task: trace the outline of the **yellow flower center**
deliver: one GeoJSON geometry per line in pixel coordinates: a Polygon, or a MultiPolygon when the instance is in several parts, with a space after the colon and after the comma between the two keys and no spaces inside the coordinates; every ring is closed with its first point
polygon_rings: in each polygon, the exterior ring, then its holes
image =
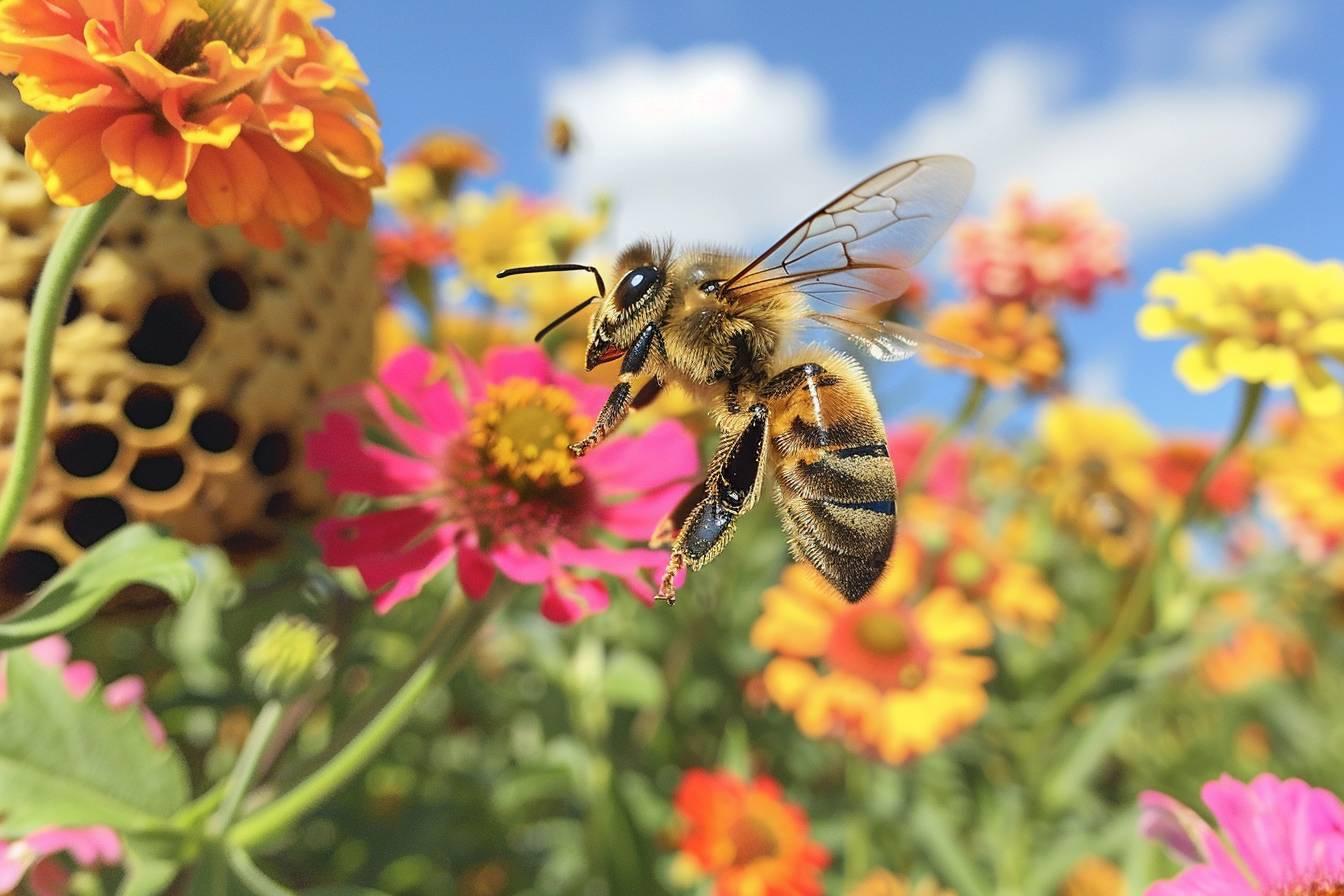
{"type": "Polygon", "coordinates": [[[1069,235],[1066,228],[1056,223],[1043,221],[1027,225],[1023,230],[1023,234],[1027,241],[1032,242],[1053,245],[1061,242],[1069,235]]]}
{"type": "Polygon", "coordinates": [[[759,818],[749,815],[744,815],[733,822],[729,830],[729,836],[734,848],[733,865],[744,866],[758,859],[770,857],[778,853],[779,843],[771,826],[759,818]]]}
{"type": "Polygon", "coordinates": [[[859,621],[856,627],[856,635],[859,642],[872,653],[888,656],[903,654],[909,646],[909,639],[904,621],[894,614],[869,614],[859,621]]]}
{"type": "Polygon", "coordinates": [[[493,472],[517,486],[530,486],[544,489],[576,485],[583,479],[567,446],[583,437],[584,419],[577,414],[573,396],[558,387],[545,385],[532,379],[512,378],[503,383],[490,386],[485,400],[478,404],[469,423],[469,439],[493,472]]]}

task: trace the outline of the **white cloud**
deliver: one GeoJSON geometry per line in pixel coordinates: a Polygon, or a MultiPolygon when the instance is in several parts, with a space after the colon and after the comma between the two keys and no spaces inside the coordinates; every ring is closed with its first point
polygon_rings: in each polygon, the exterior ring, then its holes
{"type": "Polygon", "coordinates": [[[1262,73],[1264,56],[1290,29],[1288,16],[1260,0],[1248,0],[1188,35],[1195,62],[1190,74],[1158,81],[1123,83],[1101,97],[1078,97],[1077,61],[1064,52],[1027,44],[1004,44],[989,49],[974,63],[958,93],[926,104],[897,132],[879,136],[879,151],[862,158],[839,153],[828,140],[827,101],[818,83],[804,72],[769,67],[754,51],[738,46],[701,47],[670,54],[636,50],[558,75],[546,85],[546,109],[570,117],[579,141],[560,173],[560,192],[582,203],[603,190],[618,199],[613,238],[668,234],[695,241],[725,242],[753,247],[782,233],[802,215],[869,171],[905,156],[931,152],[960,152],[976,162],[979,177],[973,204],[985,207],[1016,181],[1028,181],[1047,197],[1090,193],[1141,242],[1214,220],[1267,194],[1288,170],[1306,138],[1314,113],[1313,96],[1301,86],[1275,81],[1262,73]]]}
{"type": "Polygon", "coordinates": [[[1266,81],[1240,80],[1229,82],[1192,78],[1173,83],[1133,84],[1093,101],[1074,101],[1067,57],[1027,46],[997,47],[978,62],[958,95],[927,106],[890,144],[894,154],[943,150],[963,153],[978,163],[978,196],[983,202],[1020,179],[1031,183],[1043,195],[1053,197],[1082,193],[1093,195],[1106,212],[1127,224],[1137,242],[1208,222],[1265,194],[1278,182],[1302,146],[1312,115],[1312,97],[1300,87],[1266,81]]]}

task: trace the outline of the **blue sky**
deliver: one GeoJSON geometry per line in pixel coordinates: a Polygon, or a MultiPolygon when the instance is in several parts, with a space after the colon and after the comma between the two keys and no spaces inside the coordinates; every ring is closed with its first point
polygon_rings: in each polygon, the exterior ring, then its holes
{"type": "MultiPolygon", "coordinates": [[[[1344,66],[1338,41],[1344,30],[1344,3],[1244,0],[1228,3],[860,3],[856,4],[726,3],[641,4],[606,0],[584,4],[447,3],[440,0],[337,1],[331,28],[354,48],[370,77],[392,155],[427,128],[444,127],[476,133],[502,160],[499,180],[584,201],[597,190],[611,190],[618,200],[614,239],[647,232],[758,247],[857,178],[905,155],[954,150],[972,158],[981,175],[971,207],[983,209],[1010,183],[1026,179],[1050,197],[1090,193],[1131,230],[1131,283],[1108,290],[1092,313],[1064,313],[1077,388],[1097,399],[1123,398],[1164,429],[1222,430],[1233,413],[1233,389],[1193,399],[1169,371],[1178,342],[1145,343],[1134,334],[1133,315],[1149,276],[1194,249],[1278,243],[1315,260],[1344,254],[1344,66]],[[544,152],[544,121],[557,110],[575,121],[579,142],[573,158],[559,166],[544,152]]],[[[961,387],[954,376],[907,364],[880,380],[882,405],[892,415],[946,407],[961,387]]],[[[934,257],[935,294],[952,295],[934,257]]]]}

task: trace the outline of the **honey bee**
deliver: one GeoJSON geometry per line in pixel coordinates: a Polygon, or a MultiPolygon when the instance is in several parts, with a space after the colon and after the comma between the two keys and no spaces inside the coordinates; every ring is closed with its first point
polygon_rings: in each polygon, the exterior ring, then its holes
{"type": "Polygon", "coordinates": [[[755,505],[770,469],[779,513],[794,558],[807,561],[850,602],[859,601],[883,573],[896,533],[896,484],[882,419],[867,376],[855,359],[819,345],[794,346],[797,328],[809,323],[839,331],[879,361],[904,360],[926,345],[962,355],[972,351],[894,322],[865,319],[833,301],[836,297],[878,302],[898,297],[909,282],[908,270],[933,246],[965,203],[974,176],[970,162],[957,156],[940,155],[907,160],[877,172],[806,218],[754,260],[716,248],[676,252],[670,243],[635,242],[617,256],[611,292],[594,266],[563,264],[512,268],[497,275],[582,270],[594,275],[598,292],[542,329],[537,339],[593,303],[598,303],[588,328],[586,369],[621,358],[619,378],[587,437],[569,447],[579,457],[612,433],[631,410],[649,403],[666,383],[676,383],[709,409],[722,437],[703,481],[690,491],[653,533],[650,546],[672,548],[657,597],[674,603],[676,574],[684,567],[695,571],[716,557],[732,538],[737,518],[755,505]]]}

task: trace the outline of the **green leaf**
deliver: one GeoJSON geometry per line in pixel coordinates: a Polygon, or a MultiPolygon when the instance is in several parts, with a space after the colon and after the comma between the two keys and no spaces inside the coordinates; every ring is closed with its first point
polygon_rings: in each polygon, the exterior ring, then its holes
{"type": "Polygon", "coordinates": [[[990,892],[977,870],[973,860],[963,849],[961,843],[953,833],[946,818],[938,808],[928,801],[921,801],[911,817],[910,829],[915,841],[943,882],[951,887],[962,896],[986,896],[990,892]]]}
{"type": "Polygon", "coordinates": [[[123,836],[124,861],[123,865],[125,873],[117,890],[117,896],[158,896],[166,891],[176,878],[181,866],[179,859],[183,844],[179,836],[133,836],[123,836]]]}
{"type": "Polygon", "coordinates": [[[640,709],[662,706],[666,699],[666,688],[660,669],[650,658],[637,652],[622,650],[614,653],[607,663],[604,671],[603,690],[609,704],[613,706],[640,709]]]}
{"type": "Polygon", "coordinates": [[[155,527],[145,524],[133,524],[120,529],[99,543],[73,564],[56,575],[29,600],[0,620],[0,650],[13,649],[50,635],[70,630],[87,620],[124,588],[133,584],[146,584],[162,590],[179,602],[185,600],[205,577],[219,574],[220,555],[167,536],[155,527]]]}
{"type": "Polygon", "coordinates": [[[1047,780],[1043,789],[1043,795],[1047,804],[1054,807],[1063,807],[1072,804],[1109,755],[1116,741],[1127,731],[1138,706],[1138,701],[1131,696],[1122,696],[1109,701],[1088,724],[1047,780]]]}
{"type": "Polygon", "coordinates": [[[77,700],[66,688],[60,670],[42,665],[26,651],[12,651],[4,656],[8,696],[0,705],[0,837],[20,836],[42,827],[106,825],[122,832],[163,830],[169,816],[186,802],[189,793],[186,766],[173,745],[155,746],[139,712],[107,708],[99,688],[77,700]]]}

